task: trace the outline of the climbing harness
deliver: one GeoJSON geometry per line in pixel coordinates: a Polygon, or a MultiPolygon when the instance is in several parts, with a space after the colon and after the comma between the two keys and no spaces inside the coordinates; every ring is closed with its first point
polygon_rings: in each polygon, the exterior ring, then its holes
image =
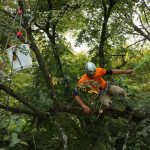
{"type": "MultiPolygon", "coordinates": [[[[104,97],[99,101],[101,101],[100,106],[98,112],[98,116],[96,118],[97,120],[102,112],[103,114],[102,106],[104,102],[104,97]]],[[[99,99],[101,95],[103,95],[107,94],[109,86],[109,82],[106,87],[106,88],[101,91],[100,92],[98,96],[99,99]]]]}

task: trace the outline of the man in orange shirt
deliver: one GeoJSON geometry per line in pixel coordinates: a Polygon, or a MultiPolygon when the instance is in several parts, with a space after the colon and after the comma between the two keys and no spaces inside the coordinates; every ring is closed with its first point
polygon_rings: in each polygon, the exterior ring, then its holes
{"type": "Polygon", "coordinates": [[[107,70],[103,68],[96,68],[95,64],[91,63],[93,62],[88,62],[85,66],[85,72],[86,72],[79,80],[77,84],[77,86],[74,91],[74,94],[75,100],[83,109],[85,113],[89,113],[91,112],[91,108],[85,103],[79,95],[77,88],[81,88],[90,93],[94,93],[98,95],[100,100],[105,107],[110,107],[110,103],[112,102],[110,99],[109,95],[115,96],[118,95],[124,95],[126,98],[126,93],[124,89],[118,86],[112,85],[110,85],[108,86],[106,81],[103,78],[103,76],[107,75],[118,74],[130,74],[134,71],[132,70],[107,70]]]}

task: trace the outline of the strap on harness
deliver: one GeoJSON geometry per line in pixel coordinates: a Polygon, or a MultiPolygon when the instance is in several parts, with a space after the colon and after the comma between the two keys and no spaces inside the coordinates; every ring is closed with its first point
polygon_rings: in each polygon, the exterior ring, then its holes
{"type": "MultiPolygon", "coordinates": [[[[108,81],[106,88],[101,90],[100,91],[98,97],[99,99],[101,95],[107,94],[108,90],[110,85],[108,81]]],[[[101,100],[100,106],[98,112],[99,112],[97,117],[96,118],[97,120],[102,112],[103,114],[103,110],[101,109],[104,101],[104,98],[102,99],[101,100]]]]}

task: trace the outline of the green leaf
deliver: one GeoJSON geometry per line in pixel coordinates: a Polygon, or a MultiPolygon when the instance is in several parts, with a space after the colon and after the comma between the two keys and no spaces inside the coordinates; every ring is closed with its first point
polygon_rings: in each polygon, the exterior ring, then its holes
{"type": "Polygon", "coordinates": [[[15,133],[13,132],[12,134],[10,146],[12,147],[16,145],[16,144],[20,142],[20,138],[19,140],[17,133],[15,133]]]}

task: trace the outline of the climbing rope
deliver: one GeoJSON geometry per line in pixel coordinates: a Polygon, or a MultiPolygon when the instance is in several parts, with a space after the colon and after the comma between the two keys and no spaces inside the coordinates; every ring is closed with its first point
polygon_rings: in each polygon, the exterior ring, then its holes
{"type": "MultiPolygon", "coordinates": [[[[12,35],[12,32],[13,28],[12,28],[11,28],[10,32],[10,36],[9,34],[8,37],[6,41],[6,43],[4,49],[5,51],[8,45],[8,43],[12,35]]],[[[18,14],[17,12],[13,21],[12,27],[14,26],[18,15],[18,14]]]]}
{"type": "MultiPolygon", "coordinates": [[[[17,33],[16,37],[20,39],[21,37],[22,39],[21,25],[22,21],[23,9],[23,4],[21,0],[18,0],[18,4],[19,6],[13,21],[11,31],[10,29],[10,33],[6,41],[5,48],[4,46],[4,51],[7,49],[8,43],[11,38],[14,25],[15,25],[18,15],[20,16],[19,25],[19,31],[17,33]]],[[[21,63],[17,55],[16,54],[17,46],[15,46],[12,50],[13,55],[12,56],[11,68],[10,72],[9,83],[9,87],[11,87],[12,82],[13,70],[14,60],[17,59],[18,59],[19,62],[21,66],[22,67],[21,63]]],[[[6,102],[7,104],[8,107],[9,105],[9,97],[10,97],[8,94],[6,102]]]]}

